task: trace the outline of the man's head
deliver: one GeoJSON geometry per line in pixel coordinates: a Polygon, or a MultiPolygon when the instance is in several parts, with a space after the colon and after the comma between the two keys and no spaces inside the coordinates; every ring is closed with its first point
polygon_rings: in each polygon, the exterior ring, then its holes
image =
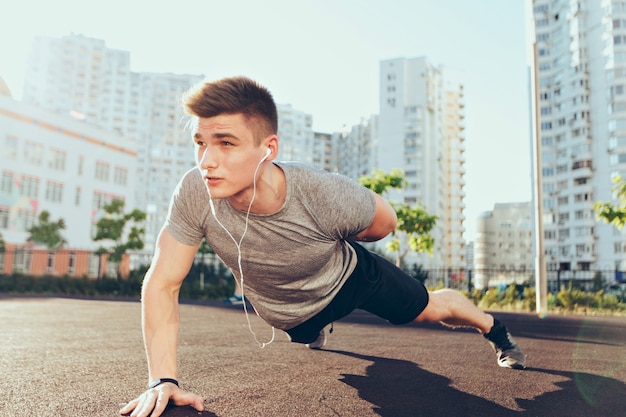
{"type": "Polygon", "coordinates": [[[215,81],[199,83],[191,88],[183,95],[182,102],[185,110],[188,114],[201,118],[208,118],[224,114],[242,114],[250,130],[254,133],[257,146],[264,137],[277,134],[278,124],[277,109],[271,93],[264,87],[249,78],[239,76],[220,79],[215,81]]]}

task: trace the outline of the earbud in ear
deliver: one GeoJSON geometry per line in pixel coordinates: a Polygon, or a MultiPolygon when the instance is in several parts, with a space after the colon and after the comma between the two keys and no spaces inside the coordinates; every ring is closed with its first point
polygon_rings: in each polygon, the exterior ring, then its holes
{"type": "Polygon", "coordinates": [[[266,155],[266,157],[270,156],[271,152],[272,152],[270,148],[267,148],[266,155]]]}

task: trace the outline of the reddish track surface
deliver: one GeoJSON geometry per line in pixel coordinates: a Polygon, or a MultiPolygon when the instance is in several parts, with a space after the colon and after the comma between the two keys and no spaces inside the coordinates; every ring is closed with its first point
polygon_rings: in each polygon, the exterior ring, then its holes
{"type": "MultiPolygon", "coordinates": [[[[205,411],[174,407],[167,409],[165,416],[241,417],[246,416],[379,416],[394,417],[437,416],[477,416],[626,417],[626,317],[551,316],[542,320],[530,314],[493,313],[509,327],[528,358],[528,370],[520,371],[499,368],[489,345],[473,331],[445,329],[439,325],[394,327],[360,310],[336,324],[325,351],[311,351],[300,345],[289,343],[283,332],[276,331],[276,342],[263,349],[258,348],[248,330],[241,308],[214,303],[205,305],[183,305],[179,351],[181,386],[205,397],[205,411]]],[[[46,298],[4,298],[0,298],[0,416],[116,416],[120,406],[143,391],[148,381],[140,327],[140,304],[136,302],[46,298]]],[[[255,317],[250,317],[259,339],[269,338],[272,330],[255,317]]]]}

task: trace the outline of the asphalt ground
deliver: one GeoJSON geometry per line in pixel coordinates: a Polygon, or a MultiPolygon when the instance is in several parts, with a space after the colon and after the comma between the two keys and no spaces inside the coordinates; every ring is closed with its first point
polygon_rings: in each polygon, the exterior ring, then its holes
{"type": "MultiPolygon", "coordinates": [[[[200,413],[189,407],[169,407],[164,416],[240,417],[245,416],[447,416],[475,416],[626,417],[626,317],[549,316],[541,320],[532,314],[492,313],[507,325],[527,356],[528,368],[522,371],[500,368],[488,343],[474,331],[448,329],[438,325],[393,326],[361,310],[336,323],[325,350],[311,351],[301,345],[289,343],[285,334],[277,330],[275,342],[261,350],[250,334],[242,309],[217,302],[203,305],[182,304],[179,350],[179,378],[182,387],[205,397],[205,410],[200,413]]],[[[140,327],[140,306],[138,302],[35,297],[31,298],[1,297],[0,302],[0,416],[118,416],[118,408],[147,388],[147,372],[140,327]]],[[[252,326],[261,341],[270,339],[272,330],[253,315],[252,326]]]]}

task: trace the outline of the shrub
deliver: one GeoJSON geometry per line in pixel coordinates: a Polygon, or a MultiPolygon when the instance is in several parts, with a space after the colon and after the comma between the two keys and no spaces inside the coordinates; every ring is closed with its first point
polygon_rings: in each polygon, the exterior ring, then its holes
{"type": "Polygon", "coordinates": [[[534,311],[536,307],[536,291],[535,287],[526,286],[522,295],[522,306],[525,311],[534,311]]]}
{"type": "Polygon", "coordinates": [[[483,309],[488,309],[494,306],[498,306],[500,303],[500,297],[498,289],[494,288],[490,288],[484,293],[483,297],[479,300],[478,306],[483,309]]]}

